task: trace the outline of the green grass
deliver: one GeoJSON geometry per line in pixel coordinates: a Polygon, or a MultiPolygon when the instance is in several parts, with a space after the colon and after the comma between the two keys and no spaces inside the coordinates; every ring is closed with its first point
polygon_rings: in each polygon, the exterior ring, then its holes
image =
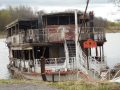
{"type": "Polygon", "coordinates": [[[73,81],[59,82],[53,82],[55,83],[51,82],[46,82],[35,80],[19,80],[14,79],[10,80],[0,80],[0,84],[22,84],[26,83],[29,84],[38,85],[42,83],[55,87],[59,89],[66,90],[120,90],[120,84],[105,82],[92,82],[78,81],[73,81]]]}
{"type": "Polygon", "coordinates": [[[60,89],[67,90],[120,90],[120,85],[119,84],[111,83],[96,83],[81,81],[68,81],[64,82],[60,82],[54,83],[50,83],[50,85],[54,86],[60,89]]]}

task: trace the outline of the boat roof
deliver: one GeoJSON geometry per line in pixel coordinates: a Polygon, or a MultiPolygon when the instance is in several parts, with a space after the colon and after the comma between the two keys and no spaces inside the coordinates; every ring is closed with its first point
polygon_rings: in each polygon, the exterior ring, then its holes
{"type": "MultiPolygon", "coordinates": [[[[56,12],[52,12],[43,14],[43,16],[48,16],[57,15],[55,16],[60,15],[64,15],[62,16],[66,15],[70,15],[71,14],[72,15],[76,12],[74,11],[70,10],[72,11],[68,11],[56,12]]],[[[84,14],[80,11],[78,11],[78,15],[82,15],[84,14]]]]}
{"type": "MultiPolygon", "coordinates": [[[[46,16],[60,16],[58,15],[63,16],[70,15],[74,15],[75,11],[76,10],[73,10],[69,11],[55,12],[45,13],[42,15],[43,17],[46,16]]],[[[21,22],[19,21],[24,21],[22,22],[27,21],[31,21],[38,20],[38,18],[21,18],[17,19],[12,22],[6,26],[6,30],[7,29],[15,25],[15,24],[21,22]]],[[[80,11],[78,11],[78,15],[81,16],[84,14],[80,11]]],[[[39,14],[39,13],[38,12],[38,14],[39,14]]]]}
{"type": "Polygon", "coordinates": [[[15,25],[15,24],[21,22],[19,21],[24,21],[22,22],[26,21],[30,21],[39,20],[36,18],[21,18],[17,19],[13,21],[9,24],[6,26],[6,29],[15,25]]]}

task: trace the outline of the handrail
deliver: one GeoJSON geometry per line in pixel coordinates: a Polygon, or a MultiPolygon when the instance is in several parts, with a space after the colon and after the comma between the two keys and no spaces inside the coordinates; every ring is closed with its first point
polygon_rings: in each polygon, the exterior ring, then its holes
{"type": "Polygon", "coordinates": [[[65,58],[47,58],[46,60],[46,64],[60,64],[65,62],[65,58]]]}
{"type": "MultiPolygon", "coordinates": [[[[96,70],[99,74],[101,70],[101,68],[105,68],[102,66],[106,65],[106,61],[104,59],[104,63],[102,59],[100,62],[96,60],[96,58],[92,56],[90,56],[88,57],[90,68],[96,70]]],[[[106,58],[104,57],[103,57],[101,58],[106,58]]]]}
{"type": "MultiPolygon", "coordinates": [[[[75,40],[75,31],[73,27],[71,31],[70,28],[64,27],[59,29],[57,26],[57,28],[55,27],[53,28],[49,27],[51,28],[36,29],[31,29],[27,30],[27,31],[25,35],[25,31],[20,32],[16,35],[13,35],[9,37],[8,36],[6,42],[9,43],[14,43],[12,44],[16,43],[12,41],[15,41],[13,40],[14,36],[17,42],[18,43],[19,41],[19,45],[21,43],[27,43],[31,42],[35,43],[44,42],[54,42],[68,40],[75,40]],[[18,37],[18,41],[17,39],[18,37]],[[53,31],[50,31],[51,30],[53,31]]],[[[93,32],[92,32],[88,29],[90,29],[90,27],[86,27],[82,29],[81,30],[81,40],[87,40],[89,38],[93,35],[95,37],[93,38],[96,42],[97,41],[105,40],[105,35],[104,28],[102,27],[95,27],[93,28],[93,32]]]]}

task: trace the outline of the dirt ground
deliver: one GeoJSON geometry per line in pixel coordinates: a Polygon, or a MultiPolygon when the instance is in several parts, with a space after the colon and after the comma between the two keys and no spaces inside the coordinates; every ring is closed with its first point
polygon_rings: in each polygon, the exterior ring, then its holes
{"type": "Polygon", "coordinates": [[[40,84],[36,85],[28,83],[27,84],[25,83],[26,84],[22,83],[23,84],[0,84],[0,90],[61,90],[47,85],[45,84],[40,84]]]}

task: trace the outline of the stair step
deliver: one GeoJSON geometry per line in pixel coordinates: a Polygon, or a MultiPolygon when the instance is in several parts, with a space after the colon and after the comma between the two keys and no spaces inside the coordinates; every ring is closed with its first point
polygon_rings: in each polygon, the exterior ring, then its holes
{"type": "Polygon", "coordinates": [[[67,41],[68,50],[69,52],[69,56],[72,57],[76,55],[76,50],[75,45],[75,41],[69,41],[71,40],[67,41]]]}

